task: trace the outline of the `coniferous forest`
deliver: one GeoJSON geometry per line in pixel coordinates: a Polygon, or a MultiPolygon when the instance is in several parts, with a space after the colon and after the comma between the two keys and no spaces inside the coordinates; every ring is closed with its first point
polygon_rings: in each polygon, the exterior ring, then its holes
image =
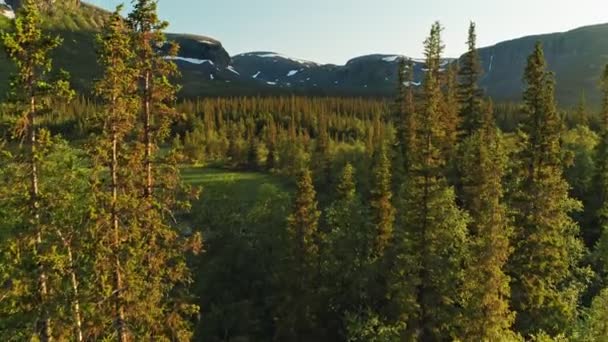
{"type": "Polygon", "coordinates": [[[63,44],[63,38],[45,27],[47,13],[42,1],[27,0],[1,38],[1,48],[14,66],[10,89],[0,105],[0,341],[296,341],[396,342],[400,341],[608,341],[608,65],[600,79],[603,98],[599,111],[582,101],[574,110],[557,106],[555,75],[549,71],[541,43],[532,50],[521,73],[524,86],[519,103],[492,103],[479,83],[483,71],[477,49],[475,23],[469,25],[468,51],[461,59],[444,63],[441,23],[433,24],[424,43],[425,71],[422,86],[414,86],[413,63],[405,58],[400,59],[394,98],[277,96],[187,98],[180,96],[180,73],[173,59],[181,48],[164,35],[169,24],[158,17],[156,0],[134,0],[132,11],[125,15],[122,7],[106,17],[96,41],[97,64],[103,72],[91,91],[73,90],[72,79],[78,77],[55,67],[52,52],[63,44]]]}

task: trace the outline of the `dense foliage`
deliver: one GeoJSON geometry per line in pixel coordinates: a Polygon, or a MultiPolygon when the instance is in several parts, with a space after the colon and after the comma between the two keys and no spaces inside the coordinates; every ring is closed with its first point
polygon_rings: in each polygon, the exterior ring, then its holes
{"type": "Polygon", "coordinates": [[[525,85],[522,104],[492,104],[478,84],[481,74],[474,23],[470,25],[467,55],[458,63],[444,64],[441,24],[435,22],[425,43],[425,79],[421,87],[413,86],[411,61],[401,60],[396,99],[271,97],[176,99],[179,77],[170,58],[179,48],[166,42],[163,32],[167,25],[156,16],[156,1],[138,0],[127,19],[117,10],[105,23],[97,42],[97,65],[103,73],[92,94],[74,94],[67,75],[52,66],[51,53],[62,41],[45,31],[34,0],[21,9],[11,31],[2,35],[3,48],[16,67],[9,98],[0,108],[0,340],[87,341],[99,340],[152,341],[602,341],[607,335],[608,263],[608,66],[603,77],[604,104],[600,115],[593,115],[583,101],[567,114],[556,107],[553,75],[547,71],[542,45],[535,46],[523,71],[525,85]]]}

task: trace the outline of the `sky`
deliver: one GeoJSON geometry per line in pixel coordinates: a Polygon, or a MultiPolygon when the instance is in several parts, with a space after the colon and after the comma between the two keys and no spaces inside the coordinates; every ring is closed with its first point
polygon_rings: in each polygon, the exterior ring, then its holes
{"type": "MultiPolygon", "coordinates": [[[[608,22],[608,0],[382,0],[159,0],[159,15],[170,23],[169,32],[203,34],[219,40],[231,55],[252,51],[270,51],[322,63],[344,64],[353,57],[374,53],[391,54],[403,54],[413,58],[422,57],[423,52],[422,43],[427,35],[433,22],[439,20],[445,28],[443,38],[446,45],[445,57],[457,57],[467,49],[465,44],[469,22],[473,21],[477,23],[478,47],[490,46],[502,41],[533,34],[560,32],[583,26],[608,22]]],[[[99,6],[113,9],[116,5],[131,0],[87,0],[99,6]]]]}

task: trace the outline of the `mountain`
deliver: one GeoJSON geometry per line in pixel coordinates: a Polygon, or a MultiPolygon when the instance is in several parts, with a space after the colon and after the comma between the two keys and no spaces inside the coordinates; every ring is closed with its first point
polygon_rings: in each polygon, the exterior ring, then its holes
{"type": "Polygon", "coordinates": [[[567,32],[530,36],[500,43],[490,47],[480,49],[485,72],[482,82],[487,91],[488,95],[500,100],[517,100],[521,99],[522,85],[521,81],[527,58],[537,41],[542,42],[550,70],[555,73],[557,83],[556,96],[562,106],[573,106],[584,92],[590,103],[599,104],[600,98],[598,87],[601,74],[608,61],[608,24],[601,24],[579,28],[567,32]]]}
{"type": "MultiPolygon", "coordinates": [[[[403,56],[393,55],[373,55],[358,57],[348,61],[345,65],[321,64],[309,61],[293,58],[273,52],[252,52],[233,56],[232,64],[236,70],[244,76],[255,80],[262,84],[296,93],[316,93],[340,95],[383,96],[389,95],[394,91],[397,80],[398,59],[403,56]]],[[[419,61],[414,61],[414,69],[418,78],[422,78],[424,64],[419,61]]],[[[446,59],[443,63],[447,64],[450,61],[446,59]]]]}
{"type": "MultiPolygon", "coordinates": [[[[600,101],[600,94],[598,88],[599,79],[604,67],[608,62],[608,23],[580,28],[566,32],[529,36],[500,43],[489,47],[481,48],[479,52],[484,70],[481,83],[487,94],[497,101],[519,101],[524,87],[522,80],[527,59],[537,41],[542,41],[550,70],[555,73],[557,82],[556,91],[557,99],[562,107],[573,106],[584,92],[589,103],[597,105],[600,101]]],[[[357,57],[350,60],[344,65],[322,64],[286,56],[278,53],[265,51],[240,54],[232,57],[230,67],[240,77],[231,77],[231,82],[257,81],[258,92],[268,91],[268,86],[278,91],[300,94],[316,94],[374,96],[393,96],[395,87],[399,55],[384,55],[380,54],[357,57]]],[[[423,79],[424,61],[413,59],[415,74],[415,85],[420,85],[423,79]]],[[[453,59],[445,59],[444,64],[449,63],[453,59]]]]}
{"type": "MultiPolygon", "coordinates": [[[[180,82],[183,86],[180,95],[185,97],[289,94],[312,95],[365,96],[393,96],[397,80],[397,70],[399,55],[377,54],[353,58],[343,65],[322,64],[304,60],[269,51],[250,52],[231,56],[220,41],[207,36],[187,34],[168,34],[168,38],[179,43],[181,47],[178,57],[174,60],[182,72],[180,82]]],[[[566,32],[524,37],[504,42],[479,50],[484,70],[481,84],[495,101],[520,101],[523,85],[521,81],[527,58],[537,40],[543,43],[550,69],[555,72],[557,81],[557,96],[561,106],[572,106],[584,91],[590,103],[599,104],[598,80],[604,66],[608,61],[608,24],[580,28],[566,32]]],[[[50,10],[45,23],[50,31],[64,38],[64,43],[54,54],[55,64],[71,73],[74,87],[85,92],[90,90],[95,79],[99,79],[100,71],[96,61],[95,38],[109,12],[75,0],[67,1],[60,6],[49,0],[50,10]]],[[[12,7],[20,0],[0,0],[0,26],[0,30],[9,28],[12,7]]],[[[14,70],[3,54],[0,58],[0,94],[6,94],[9,74],[14,70]]],[[[413,58],[415,79],[414,85],[419,87],[424,77],[424,62],[413,58]]],[[[444,66],[455,59],[444,59],[444,66]]]]}

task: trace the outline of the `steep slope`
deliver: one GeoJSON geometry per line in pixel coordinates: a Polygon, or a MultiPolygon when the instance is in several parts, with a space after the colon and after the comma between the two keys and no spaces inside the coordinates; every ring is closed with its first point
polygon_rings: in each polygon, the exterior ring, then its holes
{"type": "Polygon", "coordinates": [[[608,24],[603,24],[579,28],[568,32],[525,37],[500,43],[494,46],[480,49],[480,55],[482,59],[485,71],[482,83],[489,95],[498,100],[520,100],[522,90],[522,77],[527,58],[533,49],[536,41],[542,41],[549,67],[556,75],[557,84],[556,93],[561,106],[570,106],[576,103],[581,94],[585,93],[589,101],[595,104],[599,104],[599,93],[598,89],[599,79],[603,68],[608,62],[608,24]]]}

